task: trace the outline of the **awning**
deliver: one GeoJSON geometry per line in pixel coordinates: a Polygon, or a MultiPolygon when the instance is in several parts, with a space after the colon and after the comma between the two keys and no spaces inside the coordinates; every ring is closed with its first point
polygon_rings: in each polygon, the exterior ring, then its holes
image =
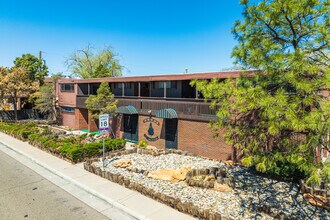
{"type": "Polygon", "coordinates": [[[129,114],[138,114],[138,112],[136,108],[133,106],[129,105],[127,106],[122,106],[118,107],[118,110],[117,108],[116,113],[129,114]]]}
{"type": "Polygon", "coordinates": [[[160,110],[157,112],[156,113],[156,117],[160,118],[171,119],[178,118],[177,112],[173,109],[171,108],[167,108],[169,109],[164,109],[160,110]]]}

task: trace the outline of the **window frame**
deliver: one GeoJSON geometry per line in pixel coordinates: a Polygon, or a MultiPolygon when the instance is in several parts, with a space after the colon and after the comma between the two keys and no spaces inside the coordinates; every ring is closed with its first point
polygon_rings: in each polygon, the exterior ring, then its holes
{"type": "Polygon", "coordinates": [[[65,113],[75,113],[75,108],[74,107],[62,106],[61,107],[61,111],[65,113]]]}
{"type": "Polygon", "coordinates": [[[75,92],[75,87],[73,83],[62,83],[64,84],[60,84],[60,91],[63,92],[73,92],[71,93],[75,92]]]}

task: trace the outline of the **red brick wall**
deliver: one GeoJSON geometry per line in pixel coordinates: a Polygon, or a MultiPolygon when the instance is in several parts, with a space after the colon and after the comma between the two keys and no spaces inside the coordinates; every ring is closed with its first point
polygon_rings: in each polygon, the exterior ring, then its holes
{"type": "Polygon", "coordinates": [[[186,151],[195,153],[199,155],[214,159],[223,160],[227,160],[232,159],[233,150],[232,147],[225,142],[221,134],[219,136],[216,140],[213,136],[215,134],[210,127],[209,129],[209,123],[205,122],[201,122],[182,120],[178,120],[178,146],[180,150],[184,150],[186,151]]]}
{"type": "Polygon", "coordinates": [[[110,118],[110,125],[115,136],[115,137],[120,138],[124,137],[123,136],[121,121],[122,123],[122,116],[121,116],[114,118],[110,118]]]}
{"type": "Polygon", "coordinates": [[[66,126],[72,129],[76,129],[75,126],[75,113],[62,112],[61,115],[62,113],[62,125],[65,126],[66,126]]]}
{"type": "MultiPolygon", "coordinates": [[[[61,91],[58,87],[58,105],[61,106],[75,107],[76,105],[77,86],[77,84],[74,84],[74,91],[72,92],[61,92],[61,91]]],[[[60,86],[59,83],[58,86],[60,86]]]]}
{"type": "Polygon", "coordinates": [[[88,114],[88,123],[89,121],[88,126],[88,131],[90,132],[94,132],[99,130],[98,127],[98,120],[96,119],[91,118],[91,116],[92,115],[88,114]]]}
{"type": "Polygon", "coordinates": [[[86,109],[75,109],[75,129],[83,130],[88,129],[88,110],[86,109]]]}
{"type": "MultiPolygon", "coordinates": [[[[213,136],[214,134],[209,125],[209,123],[205,122],[190,121],[184,120],[178,120],[178,149],[183,150],[194,153],[198,155],[204,156],[209,158],[221,160],[227,160],[232,159],[233,155],[233,148],[225,142],[221,134],[216,140],[213,136]]],[[[148,135],[148,129],[151,122],[143,122],[144,119],[148,119],[150,117],[146,116],[139,115],[138,124],[138,130],[139,140],[146,140],[149,145],[155,146],[160,149],[165,149],[165,124],[163,118],[158,118],[152,117],[159,122],[159,127],[156,123],[152,123],[154,130],[154,134],[151,138],[158,137],[157,141],[148,141],[144,135],[148,135]]],[[[110,119],[110,123],[114,133],[116,137],[123,137],[122,116],[117,117],[119,118],[110,119]]],[[[90,131],[96,131],[98,130],[96,122],[93,119],[89,126],[90,131]]]]}
{"type": "Polygon", "coordinates": [[[151,117],[154,119],[158,121],[159,123],[159,125],[153,122],[151,122],[153,127],[154,129],[154,135],[149,137],[153,138],[157,137],[159,138],[155,141],[150,141],[146,139],[145,135],[148,135],[148,131],[150,123],[150,122],[143,122],[143,120],[148,119],[149,119],[149,116],[143,116],[139,115],[138,124],[139,141],[142,140],[144,140],[148,142],[148,144],[156,147],[160,149],[164,149],[165,147],[165,124],[163,119],[161,118],[151,117]]]}

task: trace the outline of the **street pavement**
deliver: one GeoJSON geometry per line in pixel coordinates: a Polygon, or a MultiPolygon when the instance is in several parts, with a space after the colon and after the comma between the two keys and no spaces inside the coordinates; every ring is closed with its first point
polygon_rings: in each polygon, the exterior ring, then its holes
{"type": "MultiPolygon", "coordinates": [[[[26,142],[23,142],[3,133],[0,132],[0,150],[31,169],[49,181],[53,183],[105,216],[113,220],[151,219],[160,220],[190,220],[194,219],[193,217],[182,213],[170,207],[143,195],[135,191],[131,190],[84,170],[82,164],[72,164],[56,157],[30,145],[26,142]]],[[[86,215],[86,219],[100,219],[92,216],[86,215]]],[[[14,173],[14,165],[11,164],[14,173]]],[[[28,190],[22,187],[24,192],[28,190]]],[[[55,218],[43,218],[46,219],[57,219],[55,218]]],[[[59,218],[62,219],[72,219],[70,218],[59,218]]],[[[43,197],[45,201],[48,197],[43,197]]],[[[0,170],[2,173],[2,167],[0,170]]]]}
{"type": "Polygon", "coordinates": [[[17,219],[69,219],[73,220],[77,219],[108,219],[108,218],[57,186],[35,172],[1,151],[0,152],[0,218],[4,220],[17,219]]]}

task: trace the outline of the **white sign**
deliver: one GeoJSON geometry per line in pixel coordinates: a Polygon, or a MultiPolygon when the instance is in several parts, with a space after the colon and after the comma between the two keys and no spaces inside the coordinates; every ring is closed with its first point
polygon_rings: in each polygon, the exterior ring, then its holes
{"type": "Polygon", "coordinates": [[[99,129],[100,133],[109,133],[109,114],[101,114],[103,115],[99,115],[99,129]]]}

